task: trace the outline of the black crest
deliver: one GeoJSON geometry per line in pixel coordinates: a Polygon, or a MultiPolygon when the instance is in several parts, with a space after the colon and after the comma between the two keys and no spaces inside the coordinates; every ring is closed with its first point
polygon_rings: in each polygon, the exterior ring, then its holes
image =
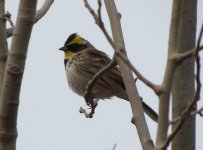
{"type": "Polygon", "coordinates": [[[70,35],[66,41],[65,44],[66,45],[72,41],[77,35],[77,33],[74,33],[70,35]]]}

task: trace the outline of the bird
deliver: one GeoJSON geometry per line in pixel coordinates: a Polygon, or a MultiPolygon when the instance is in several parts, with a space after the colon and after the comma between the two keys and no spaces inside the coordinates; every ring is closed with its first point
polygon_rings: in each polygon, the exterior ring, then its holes
{"type": "MultiPolygon", "coordinates": [[[[70,88],[74,92],[80,96],[84,97],[84,93],[85,93],[88,82],[93,78],[95,74],[111,62],[110,57],[104,52],[97,49],[87,40],[82,37],[76,33],[72,33],[67,39],[64,44],[59,50],[64,51],[64,62],[67,79],[68,84],[70,88]]],[[[114,96],[129,101],[125,86],[118,65],[115,65],[114,67],[102,75],[96,82],[90,91],[89,96],[96,100],[100,100],[109,99],[114,96]]],[[[142,100],[142,105],[145,113],[153,120],[157,123],[158,116],[156,112],[148,105],[142,100]]]]}

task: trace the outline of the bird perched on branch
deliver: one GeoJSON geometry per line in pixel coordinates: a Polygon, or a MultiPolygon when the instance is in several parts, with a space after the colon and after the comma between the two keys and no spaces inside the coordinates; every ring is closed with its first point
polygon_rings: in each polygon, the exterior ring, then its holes
{"type": "MultiPolygon", "coordinates": [[[[98,50],[88,41],[81,37],[77,33],[72,33],[65,42],[64,46],[58,49],[64,51],[65,57],[64,61],[67,78],[69,86],[74,92],[81,96],[84,96],[88,82],[92,79],[95,74],[111,62],[111,59],[103,52],[98,50]]],[[[88,96],[94,99],[108,99],[112,97],[112,96],[116,96],[123,99],[128,101],[128,97],[125,88],[121,74],[119,70],[118,66],[114,66],[114,67],[106,72],[102,76],[101,75],[93,86],[88,96]]],[[[142,105],[146,114],[153,120],[156,121],[158,117],[155,111],[151,108],[144,102],[142,102],[142,105]]],[[[88,105],[93,104],[85,98],[88,105]]]]}

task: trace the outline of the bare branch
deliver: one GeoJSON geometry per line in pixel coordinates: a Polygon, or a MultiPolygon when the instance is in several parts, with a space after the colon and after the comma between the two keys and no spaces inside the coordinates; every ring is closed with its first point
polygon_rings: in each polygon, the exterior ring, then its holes
{"type": "Polygon", "coordinates": [[[109,71],[111,69],[116,65],[116,63],[114,59],[114,57],[111,62],[106,66],[98,72],[96,73],[92,79],[92,80],[89,81],[86,87],[86,90],[84,94],[84,97],[88,97],[88,95],[89,95],[92,88],[100,77],[105,73],[109,71]]]}
{"type": "MultiPolygon", "coordinates": [[[[131,107],[134,121],[135,120],[137,129],[141,144],[143,149],[150,149],[150,150],[154,149],[154,144],[151,138],[149,131],[144,114],[143,108],[141,103],[139,94],[136,85],[134,84],[134,80],[132,72],[130,68],[116,55],[116,60],[119,66],[124,83],[131,107]]],[[[108,16],[109,16],[110,23],[114,42],[115,48],[113,49],[117,52],[121,52],[122,50],[122,54],[127,57],[122,31],[120,20],[121,15],[120,14],[117,10],[114,0],[108,1],[110,0],[104,0],[108,16]]]]}
{"type": "Polygon", "coordinates": [[[11,28],[6,29],[7,38],[11,37],[13,35],[14,27],[9,27],[11,28]]]}
{"type": "MultiPolygon", "coordinates": [[[[151,139],[149,132],[144,115],[138,92],[136,87],[133,81],[134,81],[130,68],[126,67],[125,63],[121,61],[119,61],[119,56],[118,58],[115,54],[115,58],[119,65],[124,82],[131,106],[133,114],[133,118],[134,117],[136,121],[136,125],[141,142],[144,149],[154,149],[153,141],[151,139]],[[128,86],[125,85],[128,84],[128,86]]],[[[85,6],[90,12],[94,18],[96,23],[102,31],[111,45],[115,51],[119,51],[123,50],[124,54],[126,54],[125,50],[124,45],[121,27],[117,9],[116,8],[114,0],[110,1],[105,1],[105,3],[107,11],[111,25],[112,30],[114,39],[114,42],[111,38],[107,32],[102,21],[101,16],[101,2],[102,1],[98,0],[99,10],[98,8],[98,13],[99,15],[96,14],[87,1],[88,0],[84,0],[85,6]]]]}
{"type": "MultiPolygon", "coordinates": [[[[173,52],[175,53],[171,56],[171,59],[175,61],[178,65],[182,63],[182,61],[186,60],[186,59],[195,55],[197,50],[197,47],[194,48],[184,53],[177,53],[173,52]]],[[[198,51],[199,51],[203,50],[203,45],[201,45],[200,47],[199,45],[198,51]]]]}
{"type": "MultiPolygon", "coordinates": [[[[95,12],[91,7],[88,2],[87,0],[84,0],[85,6],[89,11],[92,15],[95,20],[96,23],[100,28],[104,34],[108,41],[115,50],[115,46],[113,41],[106,30],[106,29],[103,23],[101,16],[101,0],[98,0],[98,16],[95,12]]],[[[128,67],[132,69],[134,73],[138,76],[138,78],[142,81],[148,86],[152,88],[156,94],[159,94],[161,91],[160,87],[152,83],[148,80],[140,73],[137,70],[128,59],[126,59],[121,53],[117,53],[116,51],[116,55],[118,55],[118,56],[123,58],[121,58],[128,66],[128,67]]]]}
{"type": "Polygon", "coordinates": [[[9,22],[11,27],[14,27],[14,24],[11,19],[11,14],[7,11],[5,15],[5,19],[9,22]]]}
{"type": "Polygon", "coordinates": [[[6,30],[6,37],[8,38],[12,36],[12,33],[14,29],[14,24],[11,19],[11,14],[7,11],[4,18],[6,19],[4,20],[7,20],[10,24],[11,27],[7,29],[6,30]]]}
{"type": "Polygon", "coordinates": [[[137,77],[139,79],[153,90],[157,95],[161,94],[162,90],[161,86],[156,85],[143,76],[132,64],[128,58],[123,55],[119,52],[116,52],[116,56],[117,54],[128,66],[133,71],[137,77]]]}
{"type": "MultiPolygon", "coordinates": [[[[197,47],[195,53],[196,67],[197,65],[196,74],[196,83],[197,87],[195,93],[195,94],[192,101],[185,109],[182,113],[180,117],[180,119],[177,125],[173,131],[167,138],[161,147],[161,149],[166,149],[166,148],[169,144],[170,142],[175,136],[181,128],[186,119],[187,119],[191,116],[190,113],[191,113],[193,109],[196,104],[196,103],[200,98],[201,85],[200,76],[200,69],[201,67],[200,62],[200,58],[199,54],[200,50],[200,44],[203,33],[203,25],[202,25],[198,39],[197,43],[197,47]]],[[[202,111],[202,108],[201,109],[202,111]]]]}
{"type": "Polygon", "coordinates": [[[90,105],[91,111],[89,114],[84,111],[85,110],[80,108],[80,112],[85,114],[86,118],[92,118],[96,108],[97,104],[97,99],[95,102],[94,98],[90,97],[89,96],[89,95],[91,92],[92,87],[96,84],[97,80],[104,74],[114,67],[116,64],[115,59],[114,61],[114,57],[111,62],[107,65],[94,75],[92,79],[90,80],[86,86],[86,90],[84,94],[84,97],[86,102],[89,107],[90,105]]]}
{"type": "Polygon", "coordinates": [[[35,23],[39,21],[37,20],[39,20],[47,13],[51,6],[54,1],[55,0],[45,0],[45,1],[40,9],[36,11],[35,19],[35,23]]]}
{"type": "Polygon", "coordinates": [[[101,0],[98,0],[98,15],[99,21],[102,21],[101,14],[101,7],[102,5],[101,0]]]}
{"type": "MultiPolygon", "coordinates": [[[[45,0],[45,1],[40,9],[36,11],[35,18],[35,23],[39,21],[48,11],[54,1],[55,0],[45,0]]],[[[7,38],[11,37],[14,29],[14,25],[13,24],[12,28],[8,28],[6,32],[7,32],[7,38]]]]}
{"type": "Polygon", "coordinates": [[[4,0],[0,0],[0,98],[3,93],[2,92],[3,85],[2,87],[4,77],[6,64],[8,53],[8,47],[6,35],[6,27],[5,10],[5,2],[4,0]]]}
{"type": "Polygon", "coordinates": [[[202,24],[201,29],[199,34],[197,42],[197,46],[196,53],[194,54],[199,55],[200,47],[202,46],[200,46],[203,34],[203,22],[202,24]]]}
{"type": "Polygon", "coordinates": [[[174,53],[171,58],[171,59],[175,61],[178,65],[182,63],[182,61],[183,61],[192,56],[198,55],[196,54],[199,53],[202,49],[203,51],[203,45],[201,45],[200,41],[201,43],[202,33],[202,27],[200,33],[200,34],[198,38],[197,47],[194,48],[184,53],[175,53],[174,51],[174,53]]]}
{"type": "Polygon", "coordinates": [[[95,105],[91,106],[91,111],[89,113],[83,108],[81,106],[79,112],[84,114],[86,118],[93,118],[93,116],[95,112],[96,106],[97,108],[97,102],[95,105]]]}
{"type": "Polygon", "coordinates": [[[85,7],[86,7],[94,18],[94,19],[97,25],[98,17],[94,10],[92,9],[87,0],[84,0],[85,7]]]}
{"type": "Polygon", "coordinates": [[[203,113],[203,107],[199,108],[198,110],[191,112],[191,114],[189,115],[193,116],[197,114],[198,114],[202,117],[203,116],[202,111],[203,113]]]}
{"type": "MultiPolygon", "coordinates": [[[[187,117],[191,117],[197,114],[198,114],[202,117],[203,116],[202,111],[203,113],[203,107],[202,107],[198,109],[199,110],[193,111],[188,115],[191,115],[187,117]]],[[[171,121],[170,120],[170,124],[174,124],[181,120],[182,118],[183,117],[179,116],[175,118],[171,121]]]]}
{"type": "Polygon", "coordinates": [[[116,150],[117,145],[115,144],[114,143],[112,150],[116,150]]]}
{"type": "Polygon", "coordinates": [[[87,8],[92,15],[95,21],[95,22],[100,28],[110,44],[113,48],[115,51],[115,45],[112,39],[108,33],[105,27],[101,17],[101,2],[102,1],[98,0],[98,7],[99,5],[98,12],[98,16],[93,9],[92,9],[87,0],[84,0],[85,7],[87,8]]]}
{"type": "MultiPolygon", "coordinates": [[[[113,58],[111,62],[106,66],[94,75],[94,76],[91,81],[89,81],[86,87],[86,90],[84,94],[85,102],[86,100],[87,105],[91,107],[91,111],[88,115],[84,109],[80,109],[81,111],[79,112],[86,114],[84,115],[88,118],[92,118],[96,107],[95,108],[94,99],[90,97],[89,96],[89,95],[93,86],[94,86],[97,81],[101,76],[112,68],[116,65],[115,59],[113,58]]],[[[87,0],[84,0],[85,7],[89,10],[90,13],[93,17],[95,21],[95,22],[100,28],[103,31],[111,45],[114,46],[113,42],[111,38],[108,34],[104,26],[103,22],[101,18],[101,0],[98,0],[98,16],[95,12],[91,7],[88,2],[87,0]]]]}
{"type": "Polygon", "coordinates": [[[86,118],[91,118],[88,116],[90,116],[88,112],[87,114],[87,111],[82,107],[81,106],[79,112],[84,114],[86,118]]]}

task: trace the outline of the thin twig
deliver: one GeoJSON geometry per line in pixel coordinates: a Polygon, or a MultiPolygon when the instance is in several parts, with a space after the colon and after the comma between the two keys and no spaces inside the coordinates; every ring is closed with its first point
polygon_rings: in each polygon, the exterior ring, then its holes
{"type": "MultiPolygon", "coordinates": [[[[36,11],[35,18],[35,23],[39,21],[48,11],[54,1],[55,0],[46,0],[43,4],[41,8],[36,11]]],[[[6,33],[7,31],[7,38],[11,37],[12,36],[12,32],[13,32],[15,26],[14,25],[13,23],[13,27],[11,24],[12,27],[7,29],[6,33]]]]}
{"type": "Polygon", "coordinates": [[[11,28],[6,29],[6,33],[7,35],[6,34],[7,38],[8,38],[12,36],[13,34],[14,27],[9,27],[11,28]]]}
{"type": "Polygon", "coordinates": [[[7,38],[12,36],[12,33],[14,29],[14,24],[11,19],[11,15],[7,10],[6,14],[1,17],[0,18],[1,19],[7,20],[10,24],[11,27],[6,30],[6,32],[7,38]]]}
{"type": "MultiPolygon", "coordinates": [[[[103,32],[109,42],[113,48],[115,48],[113,40],[111,38],[105,28],[101,17],[101,9],[102,3],[101,5],[101,0],[98,0],[98,16],[96,13],[92,8],[88,2],[87,0],[84,0],[84,4],[87,9],[88,9],[90,13],[93,17],[95,21],[95,22],[100,28],[103,32]]],[[[97,72],[91,81],[89,81],[86,87],[86,91],[85,92],[84,97],[87,97],[88,96],[90,91],[91,91],[91,89],[95,83],[97,79],[101,76],[106,72],[116,65],[116,63],[114,59],[114,57],[111,62],[108,65],[98,72],[97,72]]]]}
{"type": "Polygon", "coordinates": [[[200,68],[201,70],[200,58],[199,54],[200,50],[200,44],[203,33],[203,23],[202,25],[198,39],[197,44],[197,46],[194,54],[196,62],[197,69],[196,70],[196,83],[197,87],[195,93],[195,94],[192,101],[185,109],[182,113],[180,117],[181,118],[178,123],[174,130],[172,132],[167,138],[161,147],[161,149],[166,149],[166,148],[169,144],[170,142],[175,136],[181,128],[186,119],[188,119],[190,115],[190,113],[198,100],[200,99],[201,84],[200,77],[200,68]]]}
{"type": "Polygon", "coordinates": [[[81,106],[79,112],[85,114],[85,117],[88,118],[93,118],[93,116],[95,112],[96,106],[97,108],[97,103],[91,107],[91,111],[89,113],[83,108],[81,106]]]}
{"type": "MultiPolygon", "coordinates": [[[[84,94],[85,102],[86,100],[87,105],[91,107],[91,113],[87,115],[86,111],[80,111],[85,114],[85,116],[89,118],[93,117],[94,112],[96,107],[95,108],[94,102],[94,98],[89,97],[89,95],[93,86],[95,85],[97,81],[101,76],[112,68],[116,65],[116,62],[114,58],[113,58],[111,62],[106,66],[94,75],[94,77],[88,83],[86,87],[86,90],[84,94]]],[[[101,18],[101,9],[102,3],[101,5],[101,0],[98,0],[98,16],[95,12],[91,7],[88,2],[87,0],[84,0],[85,7],[89,10],[90,13],[93,17],[95,21],[95,22],[100,28],[103,32],[107,38],[110,44],[114,47],[114,45],[113,41],[109,35],[108,34],[104,26],[103,22],[101,18]]]]}
{"type": "Polygon", "coordinates": [[[181,118],[181,116],[179,116],[175,118],[169,122],[169,125],[177,123],[181,118]]]}
{"type": "Polygon", "coordinates": [[[86,87],[86,90],[84,94],[84,97],[88,97],[88,95],[89,95],[92,88],[100,77],[105,73],[111,69],[116,65],[116,63],[114,59],[114,57],[111,62],[95,74],[93,78],[91,78],[93,79],[89,81],[86,87]]]}
{"type": "MultiPolygon", "coordinates": [[[[203,116],[202,111],[203,113],[203,107],[199,108],[198,110],[194,111],[191,112],[189,117],[191,117],[197,114],[198,114],[202,117],[203,116]]],[[[170,124],[174,124],[178,122],[180,119],[181,121],[181,116],[179,116],[170,121],[170,124]]]]}
{"type": "Polygon", "coordinates": [[[86,7],[94,18],[94,19],[97,25],[98,17],[98,16],[93,9],[92,9],[87,0],[84,0],[85,7],[86,7]]]}
{"type": "Polygon", "coordinates": [[[117,54],[121,59],[123,61],[127,64],[129,68],[132,68],[130,69],[134,72],[138,79],[139,79],[153,90],[157,95],[161,94],[161,90],[162,91],[160,86],[156,85],[143,76],[132,64],[129,60],[130,59],[128,59],[123,55],[119,52],[116,52],[116,56],[117,54]]]}
{"type": "Polygon", "coordinates": [[[12,28],[14,27],[14,24],[11,19],[11,14],[7,11],[6,10],[5,18],[9,23],[12,28]]]}
{"type": "MultiPolygon", "coordinates": [[[[173,59],[178,65],[182,63],[182,61],[183,61],[192,56],[194,56],[197,50],[197,47],[194,48],[184,53],[174,53],[172,57],[170,58],[173,59]]],[[[203,50],[203,45],[201,45],[200,47],[199,45],[198,51],[199,51],[203,50]]]]}
{"type": "Polygon", "coordinates": [[[99,5],[98,12],[98,22],[99,24],[98,25],[104,34],[110,44],[114,50],[116,49],[115,45],[112,39],[108,33],[106,29],[102,20],[101,13],[101,0],[98,0],[98,7],[99,5]]]}
{"type": "MultiPolygon", "coordinates": [[[[88,2],[87,0],[84,0],[85,7],[87,8],[92,15],[95,20],[96,23],[100,28],[104,34],[110,44],[113,48],[115,51],[115,45],[113,41],[106,30],[105,26],[104,26],[101,16],[101,0],[98,0],[98,16],[95,12],[91,7],[88,2]]],[[[116,53],[133,71],[138,77],[141,81],[142,81],[148,86],[152,88],[156,94],[160,94],[161,90],[160,86],[158,86],[152,83],[148,80],[140,73],[137,70],[128,59],[125,59],[123,55],[119,53],[120,54],[116,53]]]]}
{"type": "Polygon", "coordinates": [[[90,94],[93,86],[94,86],[99,78],[102,77],[103,73],[104,74],[114,67],[116,64],[114,57],[113,57],[112,61],[107,65],[95,74],[91,80],[90,80],[86,86],[86,90],[84,94],[84,97],[86,102],[89,107],[90,105],[91,111],[87,116],[87,113],[83,111],[79,111],[82,113],[84,113],[87,118],[92,118],[96,108],[97,104],[97,101],[95,104],[94,98],[89,97],[90,94]]]}
{"type": "Polygon", "coordinates": [[[191,116],[193,116],[197,114],[198,114],[202,117],[203,116],[202,111],[203,113],[203,107],[199,108],[198,110],[191,112],[191,116]]]}
{"type": "Polygon", "coordinates": [[[99,21],[101,21],[102,20],[101,15],[101,7],[102,5],[101,0],[98,0],[98,18],[100,18],[99,21]]]}
{"type": "Polygon", "coordinates": [[[101,17],[101,0],[98,0],[98,7],[99,5],[98,10],[98,16],[93,9],[92,9],[87,0],[84,0],[85,7],[87,8],[92,15],[95,20],[95,22],[100,28],[104,34],[110,44],[113,48],[115,51],[115,45],[112,39],[108,33],[105,27],[101,17]]]}
{"type": "Polygon", "coordinates": [[[112,150],[116,150],[117,144],[114,144],[112,150]]]}
{"type": "Polygon", "coordinates": [[[35,20],[35,24],[37,22],[47,13],[51,6],[54,1],[55,0],[46,0],[41,7],[41,8],[36,11],[35,20]]]}

